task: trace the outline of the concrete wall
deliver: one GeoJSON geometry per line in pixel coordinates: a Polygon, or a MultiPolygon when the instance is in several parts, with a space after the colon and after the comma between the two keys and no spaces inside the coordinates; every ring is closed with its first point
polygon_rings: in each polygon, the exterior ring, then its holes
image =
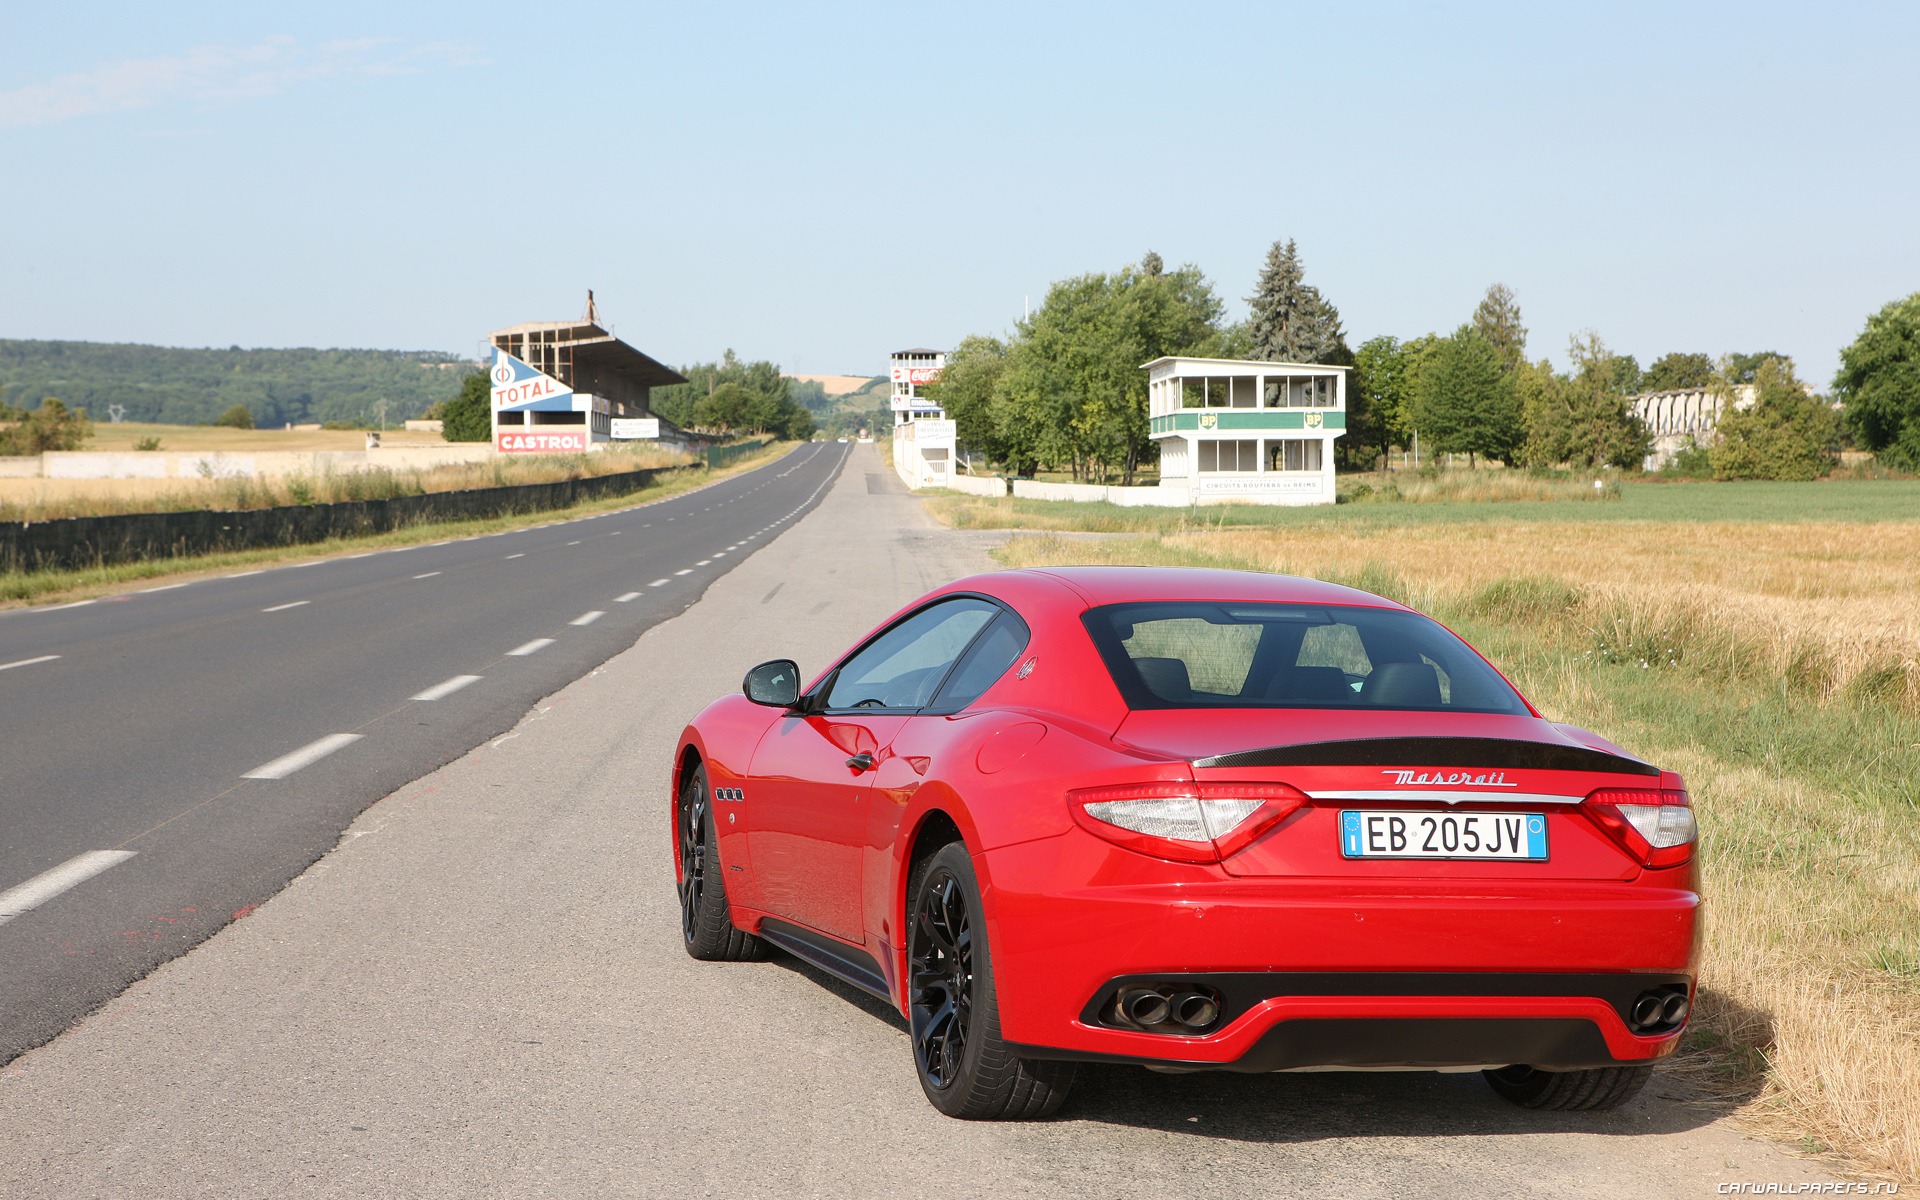
{"type": "Polygon", "coordinates": [[[42,478],[42,466],[40,456],[0,456],[0,478],[42,478]]]}
{"type": "Polygon", "coordinates": [[[486,443],[461,443],[439,446],[383,448],[371,451],[152,452],[50,451],[36,458],[0,459],[0,477],[37,477],[55,479],[168,478],[178,479],[345,474],[377,469],[407,471],[488,461],[495,452],[486,443]],[[37,468],[27,472],[4,464],[35,463],[37,468]]]}
{"type": "Polygon", "coordinates": [[[978,496],[995,498],[1008,496],[1008,484],[1005,479],[993,476],[973,476],[954,474],[946,479],[945,489],[978,496]]]}
{"type": "Polygon", "coordinates": [[[629,494],[661,475],[699,467],[650,468],[612,475],[553,483],[467,490],[376,500],[237,511],[192,511],[0,523],[0,571],[69,568],[323,541],[329,538],[372,534],[431,521],[483,518],[566,507],[581,500],[629,494]]]}
{"type": "Polygon", "coordinates": [[[1108,486],[1101,485],[1047,482],[1015,478],[1012,482],[1012,493],[1015,497],[1041,500],[1095,502],[1107,500],[1108,486]]]}

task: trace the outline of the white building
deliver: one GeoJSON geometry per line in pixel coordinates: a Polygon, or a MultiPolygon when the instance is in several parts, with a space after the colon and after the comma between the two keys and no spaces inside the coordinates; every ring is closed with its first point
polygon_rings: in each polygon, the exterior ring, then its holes
{"type": "Polygon", "coordinates": [[[910,488],[945,487],[952,478],[957,428],[939,405],[919,392],[921,388],[936,382],[947,361],[945,352],[922,348],[898,351],[890,356],[891,399],[889,404],[894,415],[893,440],[893,460],[896,471],[910,488]]]}
{"type": "Polygon", "coordinates": [[[1346,367],[1240,360],[1164,357],[1147,363],[1150,434],[1160,447],[1160,504],[1244,502],[1284,505],[1335,504],[1333,442],[1346,431],[1346,367]]]}

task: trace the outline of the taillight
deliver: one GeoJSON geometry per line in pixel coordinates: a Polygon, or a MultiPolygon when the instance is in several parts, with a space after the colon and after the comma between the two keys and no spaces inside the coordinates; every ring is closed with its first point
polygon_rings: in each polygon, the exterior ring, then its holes
{"type": "Polygon", "coordinates": [[[1180,861],[1215,863],[1242,849],[1293,812],[1310,802],[1305,794],[1285,784],[1243,783],[1152,783],[1069,790],[1069,805],[1077,824],[1104,839],[1148,855],[1180,861]]]}
{"type": "Polygon", "coordinates": [[[1582,804],[1585,811],[1614,840],[1647,867],[1666,867],[1686,862],[1691,857],[1698,830],[1686,791],[1674,789],[1632,789],[1610,788],[1593,791],[1582,804]]]}

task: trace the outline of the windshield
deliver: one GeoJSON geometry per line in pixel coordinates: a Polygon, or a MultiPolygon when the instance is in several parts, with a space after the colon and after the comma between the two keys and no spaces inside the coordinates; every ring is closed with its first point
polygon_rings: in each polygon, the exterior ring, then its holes
{"type": "Polygon", "coordinates": [[[1227,707],[1352,708],[1521,714],[1528,711],[1517,693],[1469,647],[1434,621],[1411,612],[1351,606],[1177,602],[1110,605],[1089,610],[1082,618],[1129,707],[1139,709],[1227,707]]]}

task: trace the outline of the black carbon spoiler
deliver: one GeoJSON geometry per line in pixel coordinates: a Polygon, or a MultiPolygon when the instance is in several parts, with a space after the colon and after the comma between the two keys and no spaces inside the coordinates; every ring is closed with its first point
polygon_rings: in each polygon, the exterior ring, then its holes
{"type": "Polygon", "coordinates": [[[1225,754],[1194,760],[1194,767],[1349,766],[1490,768],[1603,772],[1658,776],[1659,769],[1641,760],[1581,746],[1508,739],[1461,737],[1381,737],[1305,743],[1225,754]]]}

